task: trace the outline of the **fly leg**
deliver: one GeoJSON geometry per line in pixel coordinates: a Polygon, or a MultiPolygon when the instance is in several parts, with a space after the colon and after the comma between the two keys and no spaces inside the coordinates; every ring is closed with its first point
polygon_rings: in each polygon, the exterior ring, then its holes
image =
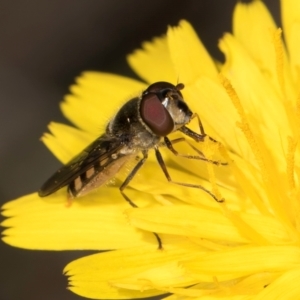
{"type": "Polygon", "coordinates": [[[217,161],[211,160],[206,158],[202,152],[191,144],[184,138],[179,138],[171,141],[166,137],[164,137],[164,143],[166,146],[174,155],[190,159],[194,159],[201,160],[217,165],[228,165],[228,163],[224,163],[217,161]],[[185,141],[192,149],[196,151],[199,155],[188,155],[179,153],[178,151],[174,149],[173,145],[174,143],[183,142],[181,141],[185,141]]]}
{"type": "Polygon", "coordinates": [[[209,140],[215,143],[219,143],[216,140],[209,136],[205,133],[204,128],[200,119],[200,118],[197,113],[194,113],[192,117],[192,118],[196,117],[198,122],[198,125],[200,130],[200,134],[197,133],[193,131],[187,127],[185,126],[181,126],[183,127],[179,128],[179,131],[183,132],[184,134],[190,137],[196,141],[197,142],[203,142],[206,136],[210,139],[209,140]]]}
{"type": "Polygon", "coordinates": [[[198,124],[200,131],[201,135],[202,135],[206,136],[203,125],[202,124],[201,120],[197,113],[194,113],[193,115],[193,119],[195,117],[197,118],[198,124]]]}
{"type": "MultiPolygon", "coordinates": [[[[130,173],[122,184],[119,189],[121,193],[124,198],[132,207],[137,208],[137,205],[133,202],[130,199],[124,192],[124,188],[125,189],[136,174],[139,169],[143,166],[146,161],[148,157],[148,155],[147,151],[142,151],[143,155],[143,157],[137,164],[130,173]]],[[[154,232],[153,233],[158,243],[158,249],[163,249],[162,244],[162,242],[158,234],[154,232]]]]}
{"type": "Polygon", "coordinates": [[[168,171],[161,154],[158,149],[159,148],[155,148],[155,152],[157,160],[160,166],[166,177],[169,182],[183,186],[194,188],[197,188],[202,190],[209,194],[215,201],[219,202],[223,202],[225,200],[223,199],[219,199],[211,192],[202,186],[200,185],[186,183],[178,182],[173,181],[168,171]]]}

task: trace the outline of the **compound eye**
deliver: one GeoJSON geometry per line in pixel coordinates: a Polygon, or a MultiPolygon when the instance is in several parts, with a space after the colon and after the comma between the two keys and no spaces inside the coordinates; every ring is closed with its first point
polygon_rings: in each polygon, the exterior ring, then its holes
{"type": "Polygon", "coordinates": [[[173,131],[174,127],[174,122],[171,116],[167,110],[162,104],[157,95],[153,93],[150,93],[143,96],[141,101],[140,110],[140,114],[142,119],[149,127],[153,132],[155,134],[159,136],[165,136],[169,134],[173,131]]]}

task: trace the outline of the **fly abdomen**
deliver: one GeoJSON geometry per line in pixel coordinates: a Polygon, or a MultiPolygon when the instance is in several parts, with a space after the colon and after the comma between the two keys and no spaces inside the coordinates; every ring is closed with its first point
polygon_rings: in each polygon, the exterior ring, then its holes
{"type": "Polygon", "coordinates": [[[110,158],[106,158],[100,161],[95,162],[93,166],[86,171],[82,173],[71,182],[68,187],[69,197],[71,199],[78,197],[83,196],[96,188],[101,186],[107,182],[117,174],[120,169],[133,155],[128,155],[112,154],[110,158]]]}
{"type": "Polygon", "coordinates": [[[99,164],[98,166],[96,165],[95,167],[91,167],[91,168],[84,172],[69,184],[68,189],[69,195],[71,199],[76,197],[85,195],[87,193],[92,189],[101,185],[101,182],[96,183],[98,182],[97,176],[99,172],[99,164]]]}

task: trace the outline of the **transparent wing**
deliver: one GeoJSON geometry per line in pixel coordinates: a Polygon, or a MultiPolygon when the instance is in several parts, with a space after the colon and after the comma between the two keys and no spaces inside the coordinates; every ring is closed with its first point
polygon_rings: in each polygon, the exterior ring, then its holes
{"type": "Polygon", "coordinates": [[[62,167],[58,170],[46,181],[38,192],[40,197],[44,197],[51,194],[70,183],[93,166],[97,165],[98,169],[107,166],[112,159],[112,155],[117,153],[123,148],[123,144],[121,139],[113,138],[106,135],[102,135],[97,139],[76,156],[68,163],[62,167]],[[105,161],[105,163],[100,163],[105,161]]]}

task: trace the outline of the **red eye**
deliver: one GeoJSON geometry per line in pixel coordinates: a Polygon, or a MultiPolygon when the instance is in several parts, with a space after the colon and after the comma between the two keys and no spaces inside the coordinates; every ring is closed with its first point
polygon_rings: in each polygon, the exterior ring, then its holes
{"type": "Polygon", "coordinates": [[[145,95],[144,95],[141,101],[140,110],[140,114],[142,119],[149,127],[153,132],[155,134],[159,136],[165,136],[169,134],[173,131],[174,127],[174,123],[172,117],[166,109],[162,104],[155,93],[150,93],[145,95]]]}

